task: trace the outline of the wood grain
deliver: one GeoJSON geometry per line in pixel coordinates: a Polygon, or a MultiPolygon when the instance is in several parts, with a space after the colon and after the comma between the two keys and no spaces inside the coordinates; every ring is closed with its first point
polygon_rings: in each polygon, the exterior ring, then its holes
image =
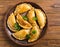
{"type": "Polygon", "coordinates": [[[10,9],[15,5],[20,2],[27,2],[25,1],[29,2],[33,2],[37,4],[43,8],[43,9],[46,13],[48,20],[48,28],[45,35],[40,41],[41,42],[35,45],[30,47],[60,47],[60,0],[0,0],[0,47],[23,47],[21,46],[20,46],[14,43],[9,39],[5,33],[4,26],[3,27],[4,21],[4,19],[5,15],[9,9],[10,9]]]}

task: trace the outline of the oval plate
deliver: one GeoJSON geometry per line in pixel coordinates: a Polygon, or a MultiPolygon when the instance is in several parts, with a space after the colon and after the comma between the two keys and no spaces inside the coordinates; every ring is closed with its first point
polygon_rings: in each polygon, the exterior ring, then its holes
{"type": "MultiPolygon", "coordinates": [[[[45,13],[44,11],[40,6],[35,3],[31,2],[22,2],[20,3],[19,3],[12,8],[12,9],[8,11],[5,17],[4,22],[4,26],[6,31],[5,31],[7,35],[11,40],[17,44],[24,46],[30,46],[35,44],[38,43],[41,38],[45,35],[48,23],[47,20],[47,15],[46,18],[46,23],[42,31],[40,36],[37,41],[30,43],[29,43],[26,41],[21,41],[16,39],[11,36],[12,33],[10,29],[8,28],[7,23],[7,19],[10,14],[15,10],[16,6],[23,3],[27,3],[32,5],[34,7],[40,9],[45,13]]],[[[46,15],[47,14],[45,14],[45,15],[46,15]]]]}

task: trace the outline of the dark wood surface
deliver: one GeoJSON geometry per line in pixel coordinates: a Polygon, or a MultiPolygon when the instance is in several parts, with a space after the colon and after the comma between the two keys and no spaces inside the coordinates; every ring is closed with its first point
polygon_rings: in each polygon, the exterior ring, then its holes
{"type": "Polygon", "coordinates": [[[0,47],[23,47],[21,46],[20,46],[12,42],[7,36],[5,32],[3,24],[4,24],[4,19],[5,15],[9,9],[10,9],[15,5],[20,2],[25,2],[23,1],[27,2],[25,1],[29,2],[33,2],[36,3],[41,6],[46,13],[46,14],[48,18],[48,28],[45,35],[40,41],[41,42],[33,46],[29,46],[32,47],[60,47],[60,0],[0,0],[0,47]]]}

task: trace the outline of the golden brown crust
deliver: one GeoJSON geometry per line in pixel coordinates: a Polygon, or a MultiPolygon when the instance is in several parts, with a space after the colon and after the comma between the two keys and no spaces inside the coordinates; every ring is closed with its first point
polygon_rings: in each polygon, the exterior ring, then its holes
{"type": "Polygon", "coordinates": [[[19,40],[23,40],[27,38],[25,38],[28,33],[29,35],[30,30],[23,29],[17,32],[12,34],[13,36],[14,37],[19,40]]]}
{"type": "Polygon", "coordinates": [[[17,5],[17,6],[14,12],[15,15],[19,13],[23,13],[33,8],[30,4],[24,3],[23,4],[17,5]]]}
{"type": "Polygon", "coordinates": [[[29,42],[33,42],[37,40],[39,38],[41,31],[38,26],[38,25],[34,26],[33,27],[30,33],[31,33],[31,38],[27,41],[29,42]],[[37,32],[34,34],[32,34],[33,29],[34,30],[37,32]]]}
{"type": "Polygon", "coordinates": [[[36,16],[38,20],[37,20],[41,29],[43,29],[44,25],[45,27],[46,19],[45,14],[39,9],[35,9],[36,15],[36,16]]]}
{"type": "Polygon", "coordinates": [[[23,28],[28,29],[32,28],[32,25],[27,21],[22,18],[22,16],[18,14],[17,17],[17,21],[19,25],[23,28]]]}
{"type": "Polygon", "coordinates": [[[32,33],[30,40],[29,38],[28,42],[33,42],[37,40],[38,39],[41,32],[39,28],[39,27],[34,19],[33,19],[35,16],[34,10],[31,9],[28,13],[27,16],[29,20],[29,21],[32,25],[33,26],[30,32],[31,35],[32,33]],[[37,32],[34,34],[32,34],[33,29],[34,30],[37,32]]]}
{"type": "Polygon", "coordinates": [[[15,18],[15,16],[12,12],[8,18],[7,23],[7,24],[11,31],[12,30],[14,32],[18,31],[16,29],[15,31],[14,24],[16,23],[15,18]]]}
{"type": "MultiPolygon", "coordinates": [[[[26,39],[26,36],[28,34],[30,35],[30,39],[28,39],[28,42],[33,42],[37,40],[39,38],[41,32],[41,29],[43,29],[44,26],[45,26],[45,23],[46,23],[46,17],[45,17],[45,14],[40,9],[36,9],[33,7],[30,4],[24,3],[17,6],[15,10],[14,13],[10,14],[10,16],[8,17],[7,24],[11,31],[12,30],[13,32],[16,32],[12,34],[14,38],[15,37],[16,39],[18,39],[18,40],[23,40],[26,39]],[[20,14],[28,11],[28,13],[27,13],[27,18],[29,19],[27,21],[23,19],[22,15],[20,14]],[[14,24],[17,22],[21,28],[22,27],[23,29],[20,29],[19,31],[15,30],[14,24]],[[35,30],[36,32],[35,34],[32,34],[33,30],[35,30]],[[37,17],[37,20],[35,20],[32,18],[37,17]],[[38,24],[37,23],[36,21],[38,21],[38,24]],[[17,18],[15,19],[15,17],[17,18]],[[39,23],[39,26],[38,26],[39,23]],[[35,13],[37,13],[35,14],[35,13]],[[29,11],[28,11],[29,10],[29,11]],[[39,27],[40,27],[40,28],[39,27]]],[[[26,15],[25,16],[26,16],[26,15]]]]}

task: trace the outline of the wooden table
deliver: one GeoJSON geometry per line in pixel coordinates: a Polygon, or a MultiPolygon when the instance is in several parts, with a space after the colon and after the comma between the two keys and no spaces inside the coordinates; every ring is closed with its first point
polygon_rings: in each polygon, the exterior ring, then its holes
{"type": "Polygon", "coordinates": [[[21,46],[20,46],[14,43],[9,39],[5,33],[4,26],[3,27],[4,21],[4,19],[5,15],[9,9],[13,7],[15,5],[20,2],[24,2],[24,1],[37,3],[37,4],[41,6],[46,13],[46,14],[48,18],[48,28],[45,35],[40,41],[41,42],[31,47],[60,47],[60,0],[0,0],[0,47],[23,47],[21,46]]]}

